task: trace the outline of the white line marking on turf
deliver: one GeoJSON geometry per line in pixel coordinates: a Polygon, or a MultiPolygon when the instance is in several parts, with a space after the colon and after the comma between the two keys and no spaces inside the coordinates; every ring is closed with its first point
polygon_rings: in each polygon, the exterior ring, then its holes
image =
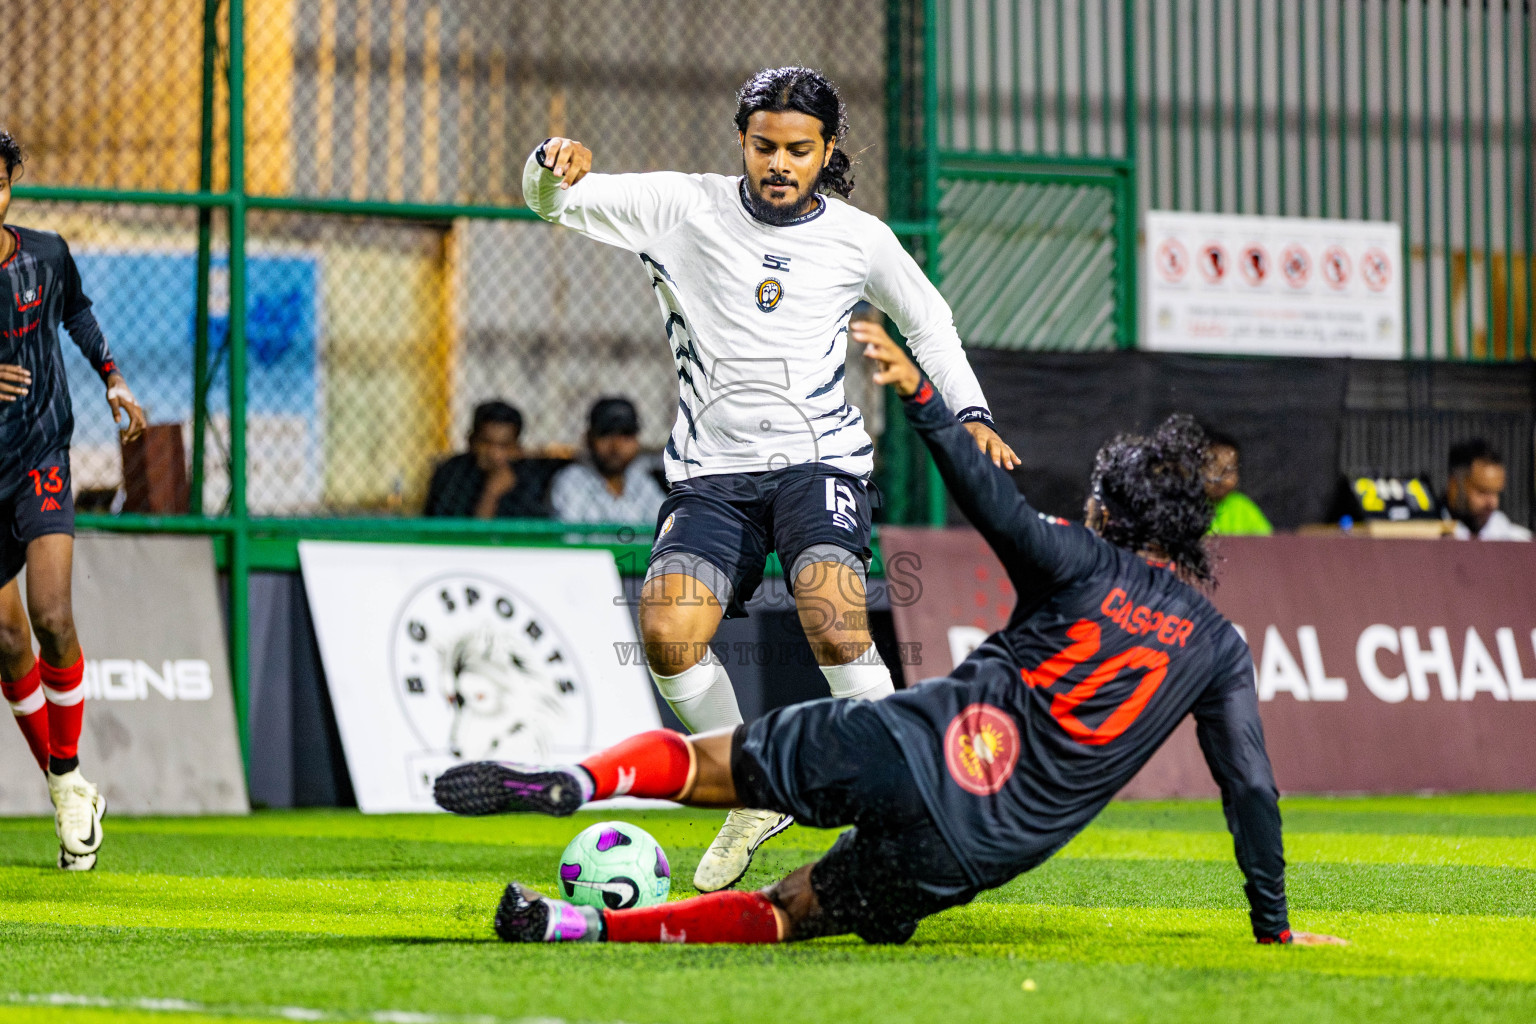
{"type": "Polygon", "coordinates": [[[255,1007],[212,1005],[177,999],[131,998],[118,999],[67,993],[13,993],[0,997],[5,1003],[25,1005],[90,1007],[111,1010],[128,1009],[171,1014],[194,1013],[210,1016],[269,1018],[276,1020],[312,1021],[318,1022],[367,1020],[379,1024],[568,1024],[563,1019],[548,1017],[505,1018],[488,1015],[454,1015],[395,1010],[365,1011],[354,1013],[299,1007],[255,1007]]]}

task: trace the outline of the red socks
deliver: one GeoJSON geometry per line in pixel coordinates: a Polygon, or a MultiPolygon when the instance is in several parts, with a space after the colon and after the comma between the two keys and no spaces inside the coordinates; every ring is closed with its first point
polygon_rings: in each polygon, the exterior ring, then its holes
{"type": "Polygon", "coordinates": [[[52,758],[67,762],[75,759],[82,725],[84,692],[82,681],[85,663],[82,653],[73,666],[58,669],[40,658],[37,662],[47,702],[49,752],[52,758]]]}
{"type": "Polygon", "coordinates": [[[687,741],[681,734],[668,730],[654,730],[636,735],[580,763],[594,780],[593,800],[625,795],[661,799],[675,799],[688,787],[693,773],[693,752],[687,741]]]}
{"type": "Polygon", "coordinates": [[[603,912],[607,942],[645,942],[766,944],[780,941],[777,920],[773,905],[762,893],[723,891],[646,908],[603,912]]]}
{"type": "Polygon", "coordinates": [[[0,690],[10,707],[34,757],[42,770],[47,771],[50,745],[49,715],[41,685],[41,661],[39,658],[28,673],[16,682],[0,682],[0,690]]]}

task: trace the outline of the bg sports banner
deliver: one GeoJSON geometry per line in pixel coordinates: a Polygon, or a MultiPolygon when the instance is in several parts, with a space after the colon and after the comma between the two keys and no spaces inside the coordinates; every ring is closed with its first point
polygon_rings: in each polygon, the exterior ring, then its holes
{"type": "MultiPolygon", "coordinates": [[[[1219,583],[1211,599],[1250,641],[1268,746],[1280,788],[1290,792],[1390,792],[1536,789],[1536,545],[1280,536],[1271,538],[1226,538],[1219,542],[1219,583]]],[[[883,529],[880,534],[897,634],[923,662],[906,666],[908,684],[946,672],[1007,619],[1015,595],[1000,565],[974,530],[883,529]]],[[[1121,795],[1140,797],[1216,795],[1195,738],[1193,723],[1188,720],[1121,795]]],[[[1105,616],[1136,615],[1106,596],[1105,616]]]]}
{"type": "Polygon", "coordinates": [[[368,814],[435,810],[431,785],[443,770],[461,761],[492,760],[568,763],[660,723],[632,624],[611,554],[587,551],[303,542],[300,546],[302,570],[334,709],[359,807],[368,814]]]}
{"type": "MultiPolygon", "coordinates": [[[[112,814],[156,814],[245,813],[249,810],[228,669],[228,658],[211,541],[204,537],[81,534],[74,545],[73,609],[84,656],[85,708],[80,746],[81,770],[107,797],[112,814]]],[[[0,814],[53,814],[45,782],[16,727],[3,723],[0,738],[0,814]]]]}

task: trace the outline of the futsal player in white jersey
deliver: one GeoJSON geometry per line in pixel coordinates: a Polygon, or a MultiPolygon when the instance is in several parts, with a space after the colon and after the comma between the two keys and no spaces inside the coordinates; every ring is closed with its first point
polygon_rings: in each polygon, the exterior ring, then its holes
{"type": "MultiPolygon", "coordinates": [[[[767,554],[776,550],[793,586],[802,627],[834,697],[875,700],[894,691],[891,675],[871,643],[865,607],[873,443],[843,391],[849,314],[865,298],[892,318],[931,381],[993,462],[1011,469],[1018,461],[998,435],[944,299],[882,221],[824,193],[850,194],[846,110],[834,86],[817,71],[790,67],[759,71],[739,91],[735,123],[743,153],[743,176],[654,173],[596,174],[589,148],[571,139],[547,138],[528,159],[523,181],[526,203],[544,219],[638,254],[659,300],[679,382],[678,412],[664,455],[671,492],[662,507],[641,601],[640,628],[649,667],[659,690],[691,733],[736,726],[743,720],[725,667],[706,648],[724,616],[738,616],[761,581],[767,554]]],[[[758,846],[791,823],[777,812],[734,810],[702,860],[693,882],[703,892],[739,882],[758,846]]]]}

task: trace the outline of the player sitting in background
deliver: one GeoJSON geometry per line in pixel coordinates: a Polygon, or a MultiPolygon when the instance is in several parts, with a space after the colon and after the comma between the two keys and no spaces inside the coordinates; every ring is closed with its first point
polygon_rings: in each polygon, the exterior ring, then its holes
{"type": "Polygon", "coordinates": [[[1292,931],[1288,922],[1280,816],[1259,715],[1249,649],[1235,630],[1192,585],[1211,580],[1204,540],[1212,512],[1203,490],[1204,437],[1188,417],[1172,417],[1148,437],[1118,436],[1096,456],[1085,528],[1038,514],[957,423],[936,390],[879,327],[860,323],[852,333],[904,400],[907,417],[931,451],[951,494],[1005,566],[1019,596],[1011,618],[950,674],[870,704],[823,700],[777,710],[749,725],[689,738],[663,730],[638,735],[573,767],[534,769],[487,762],[454,768],[437,780],[438,803],[462,814],[528,809],[562,815],[618,791],[709,807],[762,806],[823,828],[851,825],[824,857],[760,893],[718,893],[640,910],[602,911],[551,900],[512,883],[498,908],[494,928],[507,941],[772,942],[854,932],[870,942],[905,942],[921,918],[959,904],[1040,864],[1078,833],[1154,754],[1188,713],[1193,715],[1246,879],[1253,935],[1262,943],[1341,941],[1292,931]]]}
{"type": "MultiPolygon", "coordinates": [[[[531,154],[523,177],[525,200],[542,218],[639,255],[659,300],[679,384],[678,414],[664,452],[671,492],[663,505],[640,604],[640,626],[649,669],[659,691],[690,732],[733,726],[742,721],[730,678],[706,648],[725,616],[738,616],[762,579],[767,554],[776,551],[793,588],[802,627],[834,697],[871,700],[893,692],[892,677],[873,646],[867,626],[864,579],[870,554],[872,442],[844,391],[849,315],[863,297],[891,316],[976,443],[998,463],[1014,464],[1013,454],[993,430],[984,395],[965,358],[949,306],[883,222],[821,192],[852,193],[846,110],[833,84],[814,70],[789,67],[760,71],[740,88],[735,123],[745,171],[741,177],[673,173],[595,174],[589,148],[565,137],[547,139],[531,154]]],[[[693,882],[703,892],[729,887],[743,875],[757,846],[790,824],[778,811],[734,810],[700,863],[693,882]]]]}
{"type": "MultiPolygon", "coordinates": [[[[83,711],[83,658],[71,613],[71,584],[74,513],[69,456],[74,420],[58,333],[61,324],[101,376],[115,420],[128,416],[124,439],[138,438],[146,421],[116,365],[82,288],[78,271],[67,245],[56,233],[4,226],[0,233],[0,400],[0,687],[47,780],[56,815],[60,869],[89,870],[95,865],[106,799],[79,772],[77,750],[83,711]],[[27,599],[24,607],[16,577],[27,568],[27,599]],[[31,638],[35,630],[41,657],[34,658],[31,638]]],[[[0,226],[8,213],[13,176],[22,163],[21,149],[9,134],[0,130],[0,226]]]]}

